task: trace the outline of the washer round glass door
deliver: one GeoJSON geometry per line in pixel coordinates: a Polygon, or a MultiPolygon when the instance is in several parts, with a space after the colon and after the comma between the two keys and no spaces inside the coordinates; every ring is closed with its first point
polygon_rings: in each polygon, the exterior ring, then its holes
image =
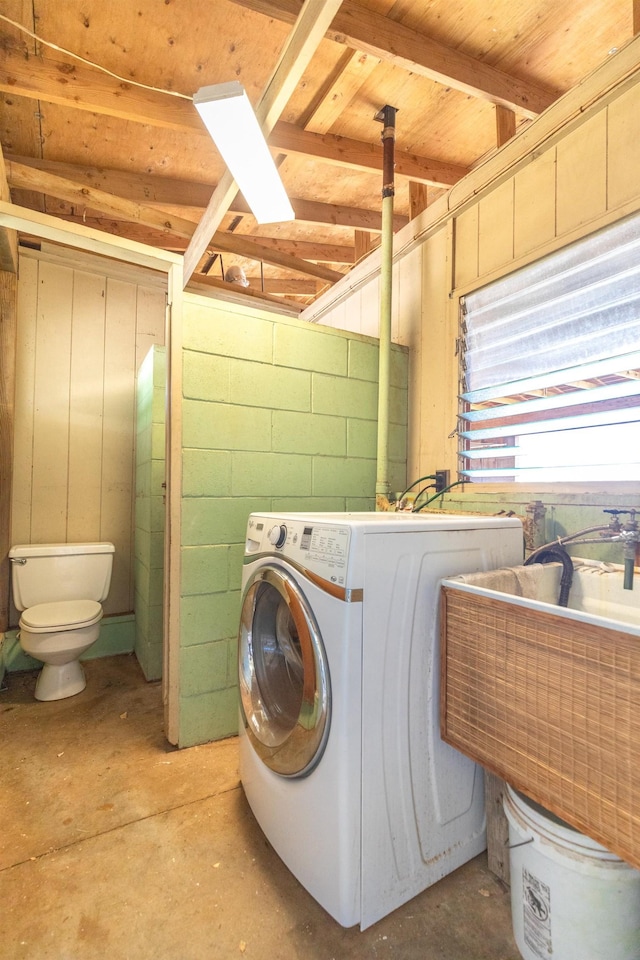
{"type": "Polygon", "coordinates": [[[241,705],[245,730],[256,752],[266,765],[276,772],[286,777],[307,776],[319,761],[327,740],[330,718],[330,684],[325,652],[318,627],[309,604],[293,578],[286,570],[276,565],[260,567],[250,578],[244,591],[239,634],[239,678],[241,705]]]}

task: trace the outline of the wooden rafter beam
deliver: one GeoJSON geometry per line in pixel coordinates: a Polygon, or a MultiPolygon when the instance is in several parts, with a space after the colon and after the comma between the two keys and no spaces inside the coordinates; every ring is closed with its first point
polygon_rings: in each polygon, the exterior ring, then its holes
{"type": "Polygon", "coordinates": [[[380,58],[352,49],[346,49],[333,70],[327,78],[312,105],[301,119],[300,125],[306,130],[318,134],[327,133],[346,107],[380,62],[380,58]]]}
{"type": "MultiPolygon", "coordinates": [[[[269,136],[269,145],[284,152],[305,155],[334,165],[350,166],[363,171],[382,171],[383,148],[378,144],[370,144],[331,134],[317,134],[288,123],[279,122],[269,136]]],[[[426,158],[396,150],[395,157],[395,175],[438,186],[452,186],[470,171],[464,166],[426,158]]]]}
{"type": "MultiPolygon", "coordinates": [[[[17,236],[16,231],[5,227],[0,227],[0,271],[9,273],[16,274],[18,269],[17,236]]],[[[6,173],[5,162],[1,147],[0,149],[0,200],[7,201],[11,198],[6,173]]]]}
{"type": "MultiPolygon", "coordinates": [[[[211,196],[212,185],[136,173],[22,157],[10,157],[11,161],[72,180],[86,187],[96,189],[149,206],[186,208],[182,213],[187,219],[191,216],[196,223],[211,196]]],[[[381,215],[379,211],[306,200],[298,198],[290,198],[297,220],[356,229],[378,233],[381,229],[381,215]]],[[[229,211],[236,213],[250,213],[249,208],[240,195],[235,195],[229,211]]],[[[394,215],[394,231],[401,229],[409,221],[405,215],[394,215]]]]}
{"type": "Polygon", "coordinates": [[[319,262],[327,262],[349,264],[354,263],[354,246],[308,241],[252,236],[252,239],[264,246],[308,260],[319,262]]]}
{"type": "MultiPolygon", "coordinates": [[[[181,133],[208,136],[195,110],[189,101],[153,91],[143,91],[143,97],[134,86],[124,89],[124,85],[90,68],[48,58],[25,57],[14,50],[6,50],[0,65],[0,91],[148,125],[168,128],[181,133]]],[[[382,148],[378,145],[306,131],[293,124],[281,122],[277,124],[269,141],[273,148],[288,153],[308,155],[328,163],[348,166],[367,171],[381,171],[382,148]]],[[[465,167],[396,150],[396,174],[427,183],[444,186],[452,185],[469,171],[465,167]]]]}
{"type": "MultiPolygon", "coordinates": [[[[197,222],[181,217],[177,217],[162,210],[122,198],[65,178],[10,161],[7,165],[7,178],[10,186],[20,189],[35,190],[80,206],[157,230],[162,234],[173,235],[191,240],[197,227],[197,222]]],[[[333,283],[342,277],[341,273],[264,247],[244,237],[218,231],[209,243],[213,248],[230,252],[252,259],[260,260],[333,283]]]]}
{"type": "Polygon", "coordinates": [[[258,261],[263,260],[268,263],[286,268],[333,283],[342,278],[343,274],[318,264],[292,257],[275,250],[264,247],[246,236],[217,231],[211,239],[209,245],[213,248],[258,261]]]}
{"type": "MultiPolygon", "coordinates": [[[[273,71],[255,107],[256,117],[265,137],[269,136],[322,39],[325,32],[343,0],[325,0],[321,5],[313,0],[304,0],[273,71]]],[[[185,286],[192,274],[213,233],[217,230],[237,191],[232,175],[228,170],[218,184],[192,238],[184,257],[184,280],[185,286]]]]}
{"type": "MultiPolygon", "coordinates": [[[[335,226],[342,226],[377,233],[381,232],[381,214],[377,211],[351,207],[339,204],[328,204],[316,201],[311,201],[295,198],[290,199],[297,221],[317,222],[335,226]]],[[[396,232],[408,223],[408,217],[394,213],[392,229],[396,232]]],[[[233,212],[249,212],[249,206],[239,197],[235,197],[231,208],[233,212]]]]}
{"type": "MultiPolygon", "coordinates": [[[[98,217],[74,214],[58,213],[59,218],[69,222],[82,223],[89,227],[152,246],[183,253],[187,246],[188,239],[166,234],[149,227],[116,218],[98,217]]],[[[301,259],[318,263],[352,264],[354,260],[354,248],[350,246],[273,238],[251,235],[250,239],[261,246],[301,259]]]]}
{"type": "Polygon", "coordinates": [[[262,291],[255,287],[242,287],[236,284],[232,284],[198,273],[193,275],[187,289],[197,293],[199,288],[216,289],[231,296],[235,295],[272,303],[276,303],[280,306],[285,305],[298,313],[303,309],[303,305],[294,301],[262,291]]]}
{"type": "Polygon", "coordinates": [[[297,280],[285,278],[259,278],[248,276],[249,286],[243,288],[236,284],[230,284],[222,279],[210,273],[206,274],[194,275],[194,281],[206,283],[211,286],[226,290],[235,289],[241,292],[247,292],[251,295],[265,295],[270,296],[275,295],[315,297],[319,289],[318,281],[309,280],[297,280]]]}
{"type": "MultiPolygon", "coordinates": [[[[508,75],[457,50],[448,47],[367,8],[352,0],[345,0],[327,32],[327,38],[373,55],[383,60],[474,97],[515,109],[531,119],[547,108],[561,93],[508,75]]],[[[300,8],[300,0],[233,0],[239,5],[289,23],[295,19],[300,8]]]]}

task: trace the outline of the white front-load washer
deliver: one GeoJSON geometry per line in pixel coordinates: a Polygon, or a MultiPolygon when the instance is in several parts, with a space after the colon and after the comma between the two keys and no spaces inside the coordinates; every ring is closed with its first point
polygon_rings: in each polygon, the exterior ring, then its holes
{"type": "Polygon", "coordinates": [[[443,577],[519,564],[523,556],[523,528],[517,518],[382,513],[252,514],[248,523],[244,558],[242,608],[239,635],[240,731],[240,776],[250,806],[269,842],[309,893],[342,925],[366,928],[486,848],[482,770],[439,738],[438,584],[443,577]]]}

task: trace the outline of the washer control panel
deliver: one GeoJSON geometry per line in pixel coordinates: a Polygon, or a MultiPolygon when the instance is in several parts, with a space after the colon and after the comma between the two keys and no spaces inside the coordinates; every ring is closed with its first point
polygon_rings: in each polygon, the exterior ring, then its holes
{"type": "Polygon", "coordinates": [[[299,566],[339,585],[345,585],[349,552],[350,528],[337,522],[299,518],[277,518],[254,514],[249,518],[245,548],[245,557],[257,554],[281,555],[299,566]]]}

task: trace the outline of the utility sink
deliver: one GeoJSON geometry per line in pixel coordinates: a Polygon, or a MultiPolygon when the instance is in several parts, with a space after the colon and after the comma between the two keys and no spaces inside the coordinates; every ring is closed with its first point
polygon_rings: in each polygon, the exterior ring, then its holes
{"type": "Polygon", "coordinates": [[[637,806],[640,783],[640,574],[633,590],[624,590],[624,566],[574,558],[574,574],[567,607],[558,606],[562,564],[537,564],[464,575],[441,581],[441,735],[443,740],[640,870],[640,823],[637,806]]]}

